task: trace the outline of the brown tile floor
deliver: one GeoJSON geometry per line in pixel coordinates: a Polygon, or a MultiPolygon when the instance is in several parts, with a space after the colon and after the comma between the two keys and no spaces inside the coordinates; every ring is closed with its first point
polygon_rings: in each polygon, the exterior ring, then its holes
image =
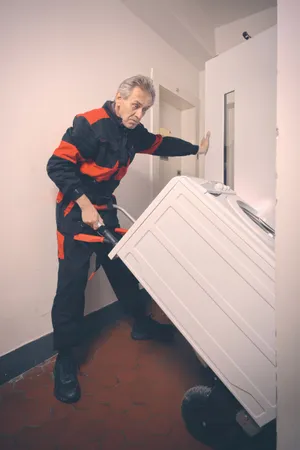
{"type": "Polygon", "coordinates": [[[154,448],[166,450],[210,450],[189,436],[185,429],[180,412],[181,399],[186,390],[199,382],[199,363],[194,353],[186,342],[179,335],[174,344],[162,344],[151,342],[135,342],[130,339],[130,328],[124,320],[115,326],[104,330],[99,338],[95,339],[91,345],[87,361],[81,368],[80,381],[82,389],[82,399],[75,405],[66,405],[59,402],[52,396],[53,384],[52,373],[54,358],[31,370],[18,379],[5,385],[0,388],[0,450],[35,450],[72,450],[130,450],[153,450],[154,448]]]}

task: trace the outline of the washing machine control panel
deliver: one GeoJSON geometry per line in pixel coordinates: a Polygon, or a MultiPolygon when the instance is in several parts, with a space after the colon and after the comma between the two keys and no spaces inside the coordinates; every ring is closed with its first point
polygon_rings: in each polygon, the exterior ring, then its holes
{"type": "Polygon", "coordinates": [[[204,184],[203,187],[206,188],[207,192],[213,195],[227,194],[231,195],[235,194],[235,191],[234,191],[230,188],[231,187],[226,185],[221,182],[215,181],[211,181],[204,184]]]}

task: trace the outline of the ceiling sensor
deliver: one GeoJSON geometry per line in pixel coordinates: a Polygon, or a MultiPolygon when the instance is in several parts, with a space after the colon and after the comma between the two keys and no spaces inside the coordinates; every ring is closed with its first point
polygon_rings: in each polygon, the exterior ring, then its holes
{"type": "Polygon", "coordinates": [[[242,33],[242,37],[243,36],[245,40],[248,40],[252,37],[247,33],[249,32],[245,31],[242,33]]]}

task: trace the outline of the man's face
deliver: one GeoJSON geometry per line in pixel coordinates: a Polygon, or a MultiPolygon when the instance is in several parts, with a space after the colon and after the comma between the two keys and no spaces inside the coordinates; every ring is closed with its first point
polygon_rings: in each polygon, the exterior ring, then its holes
{"type": "Polygon", "coordinates": [[[150,94],[138,87],[135,87],[128,98],[125,99],[121,97],[119,93],[117,95],[115,100],[116,108],[116,114],[122,118],[122,122],[125,127],[130,129],[134,129],[140,122],[143,117],[147,111],[152,105],[152,98],[150,94]]]}

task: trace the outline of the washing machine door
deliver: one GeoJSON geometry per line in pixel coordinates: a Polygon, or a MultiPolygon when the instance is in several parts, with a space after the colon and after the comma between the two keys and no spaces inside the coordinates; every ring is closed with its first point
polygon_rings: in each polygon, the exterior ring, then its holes
{"type": "Polygon", "coordinates": [[[274,246],[275,230],[267,220],[262,218],[256,210],[240,198],[234,190],[220,182],[214,181],[207,181],[201,180],[202,186],[206,189],[208,193],[212,195],[222,203],[225,208],[235,212],[235,215],[239,217],[247,228],[255,232],[263,241],[267,242],[272,247],[274,246]]]}
{"type": "Polygon", "coordinates": [[[256,210],[241,200],[237,200],[237,204],[246,215],[247,216],[267,234],[272,237],[275,238],[275,230],[264,220],[258,215],[256,210]]]}
{"type": "Polygon", "coordinates": [[[275,232],[274,228],[263,219],[259,215],[257,211],[252,207],[241,199],[237,197],[228,197],[227,201],[244,222],[245,222],[253,229],[257,232],[263,232],[264,236],[270,238],[275,239],[275,232]]]}

